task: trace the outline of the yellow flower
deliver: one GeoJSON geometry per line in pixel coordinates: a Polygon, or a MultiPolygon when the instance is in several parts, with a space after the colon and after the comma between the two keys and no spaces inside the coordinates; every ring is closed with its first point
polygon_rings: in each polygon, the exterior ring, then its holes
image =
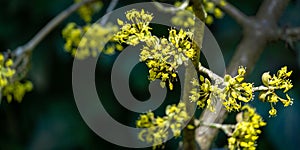
{"type": "Polygon", "coordinates": [[[211,15],[207,15],[205,22],[206,24],[211,25],[212,24],[214,19],[213,18],[211,15]]]}
{"type": "Polygon", "coordinates": [[[115,53],[115,49],[120,50],[124,49],[123,48],[120,44],[114,43],[110,43],[109,46],[106,46],[107,42],[111,42],[111,38],[115,35],[114,34],[118,29],[116,25],[113,25],[109,23],[107,25],[103,26],[99,24],[87,25],[83,27],[78,26],[74,23],[70,23],[62,30],[62,35],[66,42],[64,46],[65,50],[70,53],[78,59],[84,59],[90,56],[95,57],[101,52],[105,53],[103,54],[111,55],[115,53]]]}
{"type": "Polygon", "coordinates": [[[269,109],[269,112],[270,116],[276,116],[277,112],[277,111],[273,106],[270,111],[269,109]]]}
{"type": "Polygon", "coordinates": [[[4,97],[5,95],[9,104],[12,100],[13,97],[17,102],[21,102],[26,92],[28,92],[32,90],[33,86],[31,82],[29,81],[27,81],[23,83],[19,81],[15,81],[15,82],[8,85],[4,87],[2,92],[4,97]]]}
{"type": "Polygon", "coordinates": [[[254,108],[253,108],[248,105],[246,105],[242,107],[243,112],[239,115],[236,126],[233,132],[231,137],[228,138],[228,147],[230,150],[241,149],[255,149],[256,143],[255,145],[257,138],[258,140],[258,135],[262,132],[258,129],[266,125],[267,124],[263,121],[261,116],[256,113],[254,108]]]}
{"type": "Polygon", "coordinates": [[[157,117],[159,118],[156,118],[156,125],[160,126],[158,127],[163,127],[164,125],[164,119],[161,118],[161,117],[157,117]]]}
{"type": "Polygon", "coordinates": [[[223,17],[223,13],[219,8],[215,8],[214,10],[214,14],[217,19],[219,19],[223,17]]]}
{"type": "Polygon", "coordinates": [[[145,41],[151,37],[151,31],[150,33],[151,28],[149,26],[150,23],[153,18],[152,14],[149,13],[144,11],[143,8],[141,11],[135,10],[137,9],[133,9],[131,10],[126,12],[126,17],[129,22],[130,20],[130,23],[125,23],[122,20],[118,19],[117,22],[121,27],[121,31],[117,32],[114,37],[114,40],[119,42],[122,43],[126,43],[126,44],[135,46],[136,45],[140,42],[143,41],[145,41]]]}
{"type": "Polygon", "coordinates": [[[284,106],[285,107],[289,106],[293,104],[293,99],[288,96],[290,95],[286,94],[286,98],[282,98],[276,94],[276,90],[283,90],[283,93],[285,93],[290,90],[293,86],[290,79],[289,80],[290,75],[291,77],[292,71],[288,71],[286,65],[279,70],[278,70],[276,75],[275,73],[272,77],[269,72],[267,72],[263,73],[261,80],[265,87],[267,87],[267,90],[263,91],[261,91],[259,95],[259,99],[264,102],[267,102],[271,104],[271,108],[269,111],[270,116],[276,116],[277,112],[275,108],[274,109],[275,104],[279,102],[280,101],[284,106]]]}
{"type": "Polygon", "coordinates": [[[6,67],[10,67],[14,64],[13,63],[12,59],[8,59],[5,64],[6,67]]]}
{"type": "MultiPolygon", "coordinates": [[[[1,69],[0,74],[0,88],[2,89],[6,87],[9,83],[10,79],[15,75],[15,70],[16,69],[12,68],[13,64],[13,60],[11,59],[5,59],[5,58],[1,52],[0,55],[0,71],[1,69]]],[[[10,102],[12,98],[9,98],[9,100],[10,102]]]]}
{"type": "Polygon", "coordinates": [[[239,102],[244,102],[246,103],[252,100],[253,98],[253,93],[252,88],[253,90],[253,84],[249,83],[243,82],[245,73],[246,73],[246,69],[243,67],[239,67],[238,71],[238,75],[234,76],[236,77],[232,77],[229,75],[225,75],[224,78],[225,89],[220,93],[224,93],[225,95],[220,98],[224,101],[223,104],[228,111],[237,110],[237,111],[240,110],[241,106],[241,103],[239,102]]]}
{"type": "Polygon", "coordinates": [[[141,141],[153,144],[153,148],[155,148],[161,146],[166,140],[169,135],[168,131],[172,131],[173,136],[178,137],[179,137],[181,133],[181,129],[187,122],[190,118],[187,114],[186,109],[186,107],[184,103],[179,103],[176,105],[170,105],[166,107],[166,116],[162,117],[157,117],[155,118],[153,113],[149,112],[145,114],[140,115],[139,120],[137,120],[136,124],[138,128],[144,128],[139,132],[138,137],[141,141]],[[147,127],[144,123],[141,122],[145,122],[147,123],[147,127]]]}
{"type": "Polygon", "coordinates": [[[176,15],[173,17],[172,17],[171,21],[173,25],[181,27],[189,28],[189,29],[193,30],[193,29],[195,22],[193,18],[194,18],[194,16],[192,10],[191,11],[187,10],[179,10],[181,11],[176,11],[176,15]],[[188,13],[189,12],[191,13],[188,13]]]}
{"type": "MultiPolygon", "coordinates": [[[[220,8],[216,8],[215,4],[212,2],[205,0],[204,2],[203,0],[204,8],[204,9],[207,14],[206,14],[207,16],[205,22],[205,23],[209,25],[213,23],[214,19],[213,18],[214,15],[216,17],[214,18],[221,19],[224,15],[220,8]]],[[[221,0],[219,3],[220,6],[224,6],[226,5],[226,1],[225,0],[221,0]]]]}
{"type": "Polygon", "coordinates": [[[3,62],[4,61],[4,57],[1,53],[0,55],[0,62],[3,62]]]}
{"type": "MultiPolygon", "coordinates": [[[[101,1],[98,1],[84,5],[79,8],[77,12],[78,12],[79,16],[86,22],[88,23],[91,22],[92,18],[92,15],[97,12],[101,9],[103,5],[101,1]]],[[[84,0],[74,0],[75,3],[79,3],[83,1],[84,0]]]]}

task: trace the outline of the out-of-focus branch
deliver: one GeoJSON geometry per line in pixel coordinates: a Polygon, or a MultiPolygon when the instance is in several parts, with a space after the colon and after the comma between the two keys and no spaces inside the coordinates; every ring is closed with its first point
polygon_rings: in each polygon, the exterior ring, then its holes
{"type": "Polygon", "coordinates": [[[13,68],[16,69],[16,74],[11,78],[9,82],[12,83],[15,81],[21,80],[22,79],[27,75],[29,63],[30,61],[31,53],[36,46],[54,29],[69,16],[74,12],[80,8],[81,6],[96,1],[94,0],[83,0],[82,2],[73,4],[69,7],[60,13],[44,26],[31,40],[22,46],[17,47],[13,52],[12,50],[12,56],[15,57],[13,68]]]}
{"type": "Polygon", "coordinates": [[[190,0],[186,0],[178,7],[166,7],[161,4],[162,3],[156,2],[154,4],[158,9],[166,12],[173,13],[178,11],[183,10],[187,7],[188,7],[190,0]]]}
{"type": "MultiPolygon", "coordinates": [[[[107,9],[106,10],[106,14],[111,13],[109,12],[113,11],[117,4],[119,0],[112,0],[109,5],[107,9]]],[[[105,25],[107,23],[109,16],[110,15],[106,15],[101,21],[100,23],[101,25],[105,25]]]]}
{"type": "Polygon", "coordinates": [[[226,2],[225,6],[224,4],[222,4],[221,0],[209,0],[212,2],[220,8],[226,13],[234,19],[236,20],[236,22],[242,26],[247,26],[251,21],[247,15],[246,15],[234,6],[227,2],[226,2]]]}
{"type": "Polygon", "coordinates": [[[18,56],[24,53],[26,53],[33,50],[48,34],[64,20],[83,5],[94,1],[96,0],[83,0],[83,1],[79,3],[75,3],[63,11],[54,18],[35,35],[29,42],[24,45],[19,47],[14,51],[12,52],[17,56],[18,56]]]}
{"type": "Polygon", "coordinates": [[[264,0],[259,9],[256,16],[257,18],[263,20],[267,20],[268,22],[266,23],[277,23],[282,14],[289,2],[289,0],[264,0]]]}
{"type": "Polygon", "coordinates": [[[284,41],[295,41],[300,40],[300,27],[296,27],[294,28],[280,29],[278,33],[278,38],[284,41]]]}
{"type": "MultiPolygon", "coordinates": [[[[20,74],[12,79],[12,82],[23,78],[27,74],[22,72],[26,71],[26,69],[28,66],[30,57],[30,53],[47,35],[68,17],[82,6],[89,3],[95,2],[97,0],[84,0],[81,2],[72,4],[71,6],[64,10],[55,17],[42,28],[31,40],[22,46],[17,47],[12,53],[14,57],[16,57],[13,67],[17,70],[15,71],[20,74]]],[[[118,2],[118,0],[112,0],[107,9],[106,12],[110,12],[114,9],[118,2]]],[[[104,24],[105,24],[108,18],[102,20],[104,24]]]]}

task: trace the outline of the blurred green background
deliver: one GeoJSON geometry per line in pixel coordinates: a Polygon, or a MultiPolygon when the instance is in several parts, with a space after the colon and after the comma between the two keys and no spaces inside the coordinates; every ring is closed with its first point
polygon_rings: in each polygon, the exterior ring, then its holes
{"type": "MultiPolygon", "coordinates": [[[[56,149],[123,149],[104,140],[91,131],[87,126],[81,117],[78,111],[73,97],[72,88],[72,64],[73,58],[63,50],[64,41],[61,36],[61,31],[67,22],[74,21],[82,23],[78,16],[74,14],[66,20],[38,45],[33,53],[31,68],[28,77],[34,84],[34,90],[26,95],[21,104],[14,102],[10,104],[3,100],[0,106],[0,149],[6,150],[23,149],[37,150],[56,149]]],[[[300,43],[295,43],[295,48],[291,49],[283,42],[276,42],[268,45],[259,60],[254,70],[247,81],[256,83],[256,85],[260,84],[260,76],[263,72],[268,71],[274,73],[283,66],[286,65],[294,71],[292,78],[294,88],[290,91],[290,95],[294,98],[294,105],[284,110],[281,105],[277,105],[278,111],[277,117],[269,118],[268,113],[269,105],[254,100],[251,104],[256,107],[258,112],[264,117],[268,124],[263,130],[263,134],[259,137],[258,149],[273,149],[277,150],[286,149],[299,149],[300,133],[299,122],[300,124],[300,92],[300,80],[299,76],[300,66],[300,43]]],[[[72,4],[72,0],[54,0],[50,1],[32,0],[23,1],[21,0],[0,0],[0,48],[2,52],[8,49],[14,50],[17,46],[24,44],[31,38],[52,18],[67,7],[72,4]]],[[[99,93],[108,93],[103,96],[105,101],[103,102],[106,109],[115,119],[125,124],[133,126],[138,115],[123,108],[115,99],[113,95],[110,83],[110,71],[114,60],[118,55],[110,56],[101,55],[99,63],[96,70],[97,80],[96,78],[97,88],[99,93]]],[[[241,28],[227,14],[223,19],[215,21],[213,25],[209,27],[215,36],[221,48],[227,64],[234,52],[235,48],[242,36],[241,28]]],[[[148,89],[147,71],[145,65],[139,64],[134,69],[130,79],[130,83],[134,96],[142,100],[147,99],[150,95],[148,89]]],[[[285,27],[300,26],[300,0],[293,0],[290,4],[283,15],[280,21],[280,25],[285,27]]],[[[230,0],[229,2],[236,6],[248,15],[254,15],[262,0],[248,0],[244,1],[230,0]]],[[[225,135],[220,132],[212,148],[221,148],[226,144],[225,135]]],[[[168,92],[168,98],[175,100],[165,102],[163,106],[179,101],[176,93],[179,89],[175,87],[175,92],[168,92]]],[[[167,149],[176,149],[179,139],[172,139],[166,146],[167,149]]],[[[117,7],[141,1],[136,0],[134,1],[121,1],[117,7]]],[[[234,118],[234,113],[227,118],[226,122],[233,122],[234,118]]],[[[103,14],[109,2],[104,0],[104,8],[99,14],[103,14]]],[[[159,107],[158,114],[163,114],[163,107],[159,107]]]]}

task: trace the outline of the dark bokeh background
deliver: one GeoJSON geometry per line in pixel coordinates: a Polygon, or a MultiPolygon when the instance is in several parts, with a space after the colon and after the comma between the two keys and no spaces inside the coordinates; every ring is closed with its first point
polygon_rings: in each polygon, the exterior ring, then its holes
{"type": "MultiPolygon", "coordinates": [[[[21,104],[15,102],[8,104],[4,100],[0,106],[0,149],[104,149],[108,148],[117,149],[121,148],[108,142],[99,137],[89,129],[82,119],[78,111],[72,94],[71,73],[73,59],[68,53],[64,52],[63,47],[64,42],[61,36],[61,30],[67,22],[74,21],[80,22],[79,17],[75,14],[70,17],[37,46],[33,53],[31,68],[28,78],[33,82],[35,87],[33,92],[27,94],[21,104]]],[[[290,92],[291,97],[295,99],[293,106],[285,109],[280,105],[276,106],[278,109],[278,115],[274,118],[269,118],[268,113],[269,105],[256,101],[250,103],[256,107],[258,112],[264,117],[268,124],[263,130],[263,133],[258,142],[258,149],[298,149],[300,130],[299,126],[300,120],[300,93],[299,95],[300,83],[299,73],[300,65],[300,43],[296,44],[294,49],[289,49],[284,42],[277,42],[269,45],[263,53],[253,72],[247,80],[260,85],[260,76],[263,72],[268,71],[274,72],[285,65],[294,70],[293,77],[294,88],[290,92]]],[[[47,1],[33,0],[24,1],[20,0],[0,0],[0,48],[2,52],[8,49],[15,49],[16,47],[25,43],[52,18],[62,10],[72,4],[71,0],[62,1],[58,0],[47,1]]],[[[118,104],[114,98],[109,81],[110,79],[110,72],[114,59],[117,55],[111,57],[102,55],[96,71],[98,92],[102,93],[106,93],[104,105],[111,115],[117,120],[125,124],[133,126],[138,114],[128,112],[118,104]]],[[[227,15],[222,19],[216,21],[210,28],[218,41],[226,61],[228,63],[233,54],[234,50],[242,35],[241,28],[227,15]]],[[[130,84],[135,97],[142,99],[146,99],[150,96],[147,90],[148,81],[147,78],[147,71],[143,64],[139,64],[134,70],[130,78],[130,84]]],[[[281,19],[280,24],[287,27],[292,26],[300,26],[300,0],[290,2],[290,4],[281,19]]],[[[254,15],[261,1],[259,0],[255,1],[251,0],[241,1],[230,0],[231,3],[239,8],[248,15],[254,15]]],[[[213,147],[223,147],[226,143],[224,134],[220,133],[213,147]]],[[[176,148],[178,140],[174,139],[167,144],[167,148],[176,148]]],[[[175,100],[164,103],[169,104],[176,101],[176,94],[169,92],[167,97],[175,100]]],[[[234,117],[234,113],[225,121],[232,122],[234,117]]],[[[129,3],[121,1],[118,5],[118,8],[129,3]]],[[[159,108],[158,113],[162,112],[164,108],[159,108]]],[[[109,1],[104,1],[106,8],[109,1]]],[[[129,1],[132,3],[139,1],[129,1]]]]}

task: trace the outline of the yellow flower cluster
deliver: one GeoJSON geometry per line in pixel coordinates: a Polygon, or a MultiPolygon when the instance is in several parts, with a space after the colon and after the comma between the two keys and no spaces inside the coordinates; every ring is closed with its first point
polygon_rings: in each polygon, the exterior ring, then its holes
{"type": "Polygon", "coordinates": [[[164,38],[160,39],[152,35],[151,39],[150,39],[145,42],[146,44],[142,49],[140,55],[140,61],[142,62],[146,62],[146,64],[149,69],[149,79],[150,81],[154,81],[156,79],[161,79],[160,85],[164,88],[166,84],[167,80],[168,81],[169,87],[172,91],[173,87],[172,81],[174,81],[175,80],[177,76],[169,62],[172,58],[170,58],[171,55],[176,53],[175,50],[174,46],[173,46],[169,43],[167,39],[164,38]]]}
{"type": "Polygon", "coordinates": [[[248,105],[242,106],[242,110],[241,114],[238,114],[237,121],[238,122],[235,129],[232,134],[232,135],[228,140],[228,148],[231,150],[240,149],[251,150],[255,150],[256,148],[256,140],[258,139],[258,135],[262,132],[259,128],[265,126],[266,124],[263,120],[261,116],[256,113],[254,108],[253,108],[248,105]]]}
{"type": "Polygon", "coordinates": [[[32,85],[30,81],[26,81],[25,83],[21,83],[20,81],[16,81],[12,83],[10,83],[12,78],[15,74],[15,70],[11,68],[13,65],[13,60],[11,59],[7,59],[5,60],[4,56],[0,52],[0,91],[2,94],[2,96],[6,97],[6,98],[9,104],[12,101],[13,97],[16,101],[21,102],[26,92],[31,91],[32,89],[32,85]]]}
{"type": "Polygon", "coordinates": [[[33,86],[31,82],[29,81],[25,81],[27,82],[22,83],[19,81],[15,81],[15,82],[8,85],[4,87],[2,93],[4,97],[5,95],[9,104],[12,101],[13,97],[16,101],[21,102],[26,92],[30,92],[33,88],[33,86]]]}
{"type": "Polygon", "coordinates": [[[285,107],[289,106],[293,104],[293,101],[287,93],[286,95],[286,99],[279,97],[275,92],[275,90],[283,90],[283,93],[285,93],[289,91],[293,86],[290,79],[289,80],[290,75],[291,77],[292,71],[287,71],[287,66],[283,67],[278,71],[276,75],[271,76],[269,72],[265,72],[262,76],[262,83],[269,89],[265,91],[261,91],[258,98],[264,102],[269,102],[271,106],[271,108],[269,112],[270,116],[275,116],[277,112],[273,105],[277,105],[275,104],[280,101],[284,106],[285,107]]]}
{"type": "Polygon", "coordinates": [[[214,108],[215,98],[211,97],[214,95],[214,96],[218,94],[220,90],[221,89],[215,88],[217,87],[212,86],[210,80],[209,80],[201,75],[200,76],[200,85],[199,82],[197,79],[192,79],[192,81],[191,82],[194,88],[190,91],[191,96],[190,94],[189,98],[191,101],[192,102],[196,102],[199,108],[204,108],[205,106],[210,109],[210,111],[214,112],[215,110],[214,108]],[[216,93],[214,94],[212,96],[212,93],[216,93]]]}
{"type": "Polygon", "coordinates": [[[225,75],[224,80],[224,85],[225,85],[223,93],[222,91],[221,99],[223,100],[223,104],[228,111],[237,110],[237,111],[240,110],[241,106],[241,102],[248,102],[253,99],[253,93],[252,89],[254,84],[243,82],[246,71],[244,67],[239,67],[238,71],[238,75],[234,77],[232,77],[229,75],[225,75]]]}
{"type": "Polygon", "coordinates": [[[181,130],[190,118],[187,113],[186,110],[186,106],[185,104],[180,102],[178,105],[170,105],[166,107],[166,116],[162,117],[154,117],[154,116],[153,112],[149,112],[145,114],[140,115],[139,119],[137,120],[136,125],[138,128],[142,128],[138,136],[141,141],[153,144],[154,149],[159,146],[163,146],[162,145],[167,139],[169,135],[169,131],[171,130],[174,137],[179,137],[181,133],[181,130]]]}
{"type": "MultiPolygon", "coordinates": [[[[173,25],[181,27],[190,28],[191,30],[194,26],[195,22],[193,18],[196,17],[193,14],[193,10],[191,6],[188,7],[184,10],[182,10],[176,11],[176,13],[174,17],[172,17],[171,21],[173,25]]],[[[177,7],[178,7],[183,3],[181,2],[175,2],[174,6],[177,7]]]]}
{"type": "Polygon", "coordinates": [[[169,87],[172,91],[173,87],[172,81],[176,80],[176,76],[175,70],[183,64],[187,64],[188,60],[193,58],[195,51],[192,47],[192,32],[186,32],[181,29],[178,33],[174,28],[169,31],[169,39],[163,38],[160,39],[155,36],[153,36],[149,39],[145,41],[146,45],[142,49],[140,55],[140,62],[146,62],[149,69],[149,80],[161,79],[161,86],[164,87],[166,83],[164,82],[169,81],[169,87]]]}
{"type": "MultiPolygon", "coordinates": [[[[92,20],[92,15],[95,13],[99,12],[101,9],[103,5],[101,1],[98,0],[92,3],[89,3],[80,7],[77,12],[78,12],[79,16],[87,23],[90,23],[92,20]]],[[[83,1],[84,0],[74,0],[75,3],[79,3],[83,1]]]]}
{"type": "Polygon", "coordinates": [[[161,79],[161,86],[165,88],[167,80],[170,90],[174,89],[173,88],[173,83],[177,76],[175,72],[178,67],[183,64],[187,64],[188,59],[194,59],[195,51],[192,45],[192,32],[187,32],[181,29],[178,31],[174,29],[170,29],[168,38],[159,38],[152,35],[150,31],[151,29],[149,26],[150,22],[153,18],[152,14],[146,12],[142,9],[140,12],[135,9],[126,12],[126,18],[131,23],[125,23],[121,20],[118,20],[118,24],[121,26],[121,30],[115,35],[114,39],[120,43],[124,43],[135,46],[141,42],[145,43],[144,47],[141,49],[140,58],[140,62],[145,62],[149,69],[149,80],[152,81],[156,79],[161,79]]]}
{"type": "Polygon", "coordinates": [[[96,57],[100,52],[104,52],[106,54],[114,54],[115,50],[115,49],[120,50],[124,49],[123,48],[120,44],[111,42],[108,45],[107,43],[114,35],[114,33],[118,31],[118,27],[114,25],[110,24],[103,26],[99,24],[87,25],[83,27],[77,26],[76,23],[70,23],[62,30],[62,35],[66,42],[64,46],[65,50],[70,53],[75,57],[79,59],[83,59],[92,56],[92,57],[96,57]]]}
{"type": "Polygon", "coordinates": [[[136,9],[132,9],[132,10],[126,12],[126,17],[129,22],[129,23],[123,21],[119,19],[117,20],[119,25],[121,26],[121,27],[120,31],[116,33],[114,39],[119,42],[122,43],[126,43],[126,44],[135,46],[136,45],[140,43],[138,42],[144,41],[150,38],[151,36],[151,31],[150,33],[151,28],[149,26],[150,23],[153,18],[152,14],[150,14],[146,12],[142,9],[141,11],[137,11],[136,9]]]}
{"type": "Polygon", "coordinates": [[[232,77],[229,75],[225,75],[223,83],[217,83],[213,85],[211,83],[207,78],[204,78],[201,74],[200,76],[200,80],[201,84],[199,84],[198,80],[194,79],[191,82],[194,87],[190,92],[192,94],[189,99],[193,102],[197,102],[197,105],[202,108],[206,106],[208,108],[212,111],[214,111],[214,103],[215,105],[217,99],[220,99],[225,107],[228,112],[229,110],[229,112],[234,110],[239,111],[242,106],[241,102],[248,102],[253,99],[253,90],[252,92],[253,85],[250,83],[243,82],[246,71],[244,67],[240,67],[238,70],[238,75],[234,77],[232,77]]]}
{"type": "MultiPolygon", "coordinates": [[[[194,58],[196,52],[194,48],[193,47],[193,42],[192,44],[193,38],[193,33],[191,32],[185,31],[181,29],[180,29],[178,33],[177,32],[175,29],[171,29],[169,33],[169,39],[168,39],[178,50],[177,49],[179,55],[180,54],[182,55],[178,56],[179,62],[181,61],[184,62],[189,58],[192,59],[194,58]]],[[[181,64],[179,63],[178,63],[179,65],[181,64]]]]}
{"type": "Polygon", "coordinates": [[[0,89],[1,89],[6,86],[8,85],[9,81],[13,76],[15,74],[15,70],[11,68],[13,64],[13,63],[12,59],[9,59],[5,60],[4,56],[0,52],[0,89]]]}
{"type": "MultiPolygon", "coordinates": [[[[224,15],[220,8],[217,8],[214,3],[209,0],[203,0],[204,8],[207,13],[206,22],[206,24],[210,25],[211,24],[212,24],[214,20],[213,16],[218,19],[221,19],[224,15]]],[[[220,0],[220,4],[221,6],[225,6],[226,5],[226,1],[224,0],[220,0]]]]}

